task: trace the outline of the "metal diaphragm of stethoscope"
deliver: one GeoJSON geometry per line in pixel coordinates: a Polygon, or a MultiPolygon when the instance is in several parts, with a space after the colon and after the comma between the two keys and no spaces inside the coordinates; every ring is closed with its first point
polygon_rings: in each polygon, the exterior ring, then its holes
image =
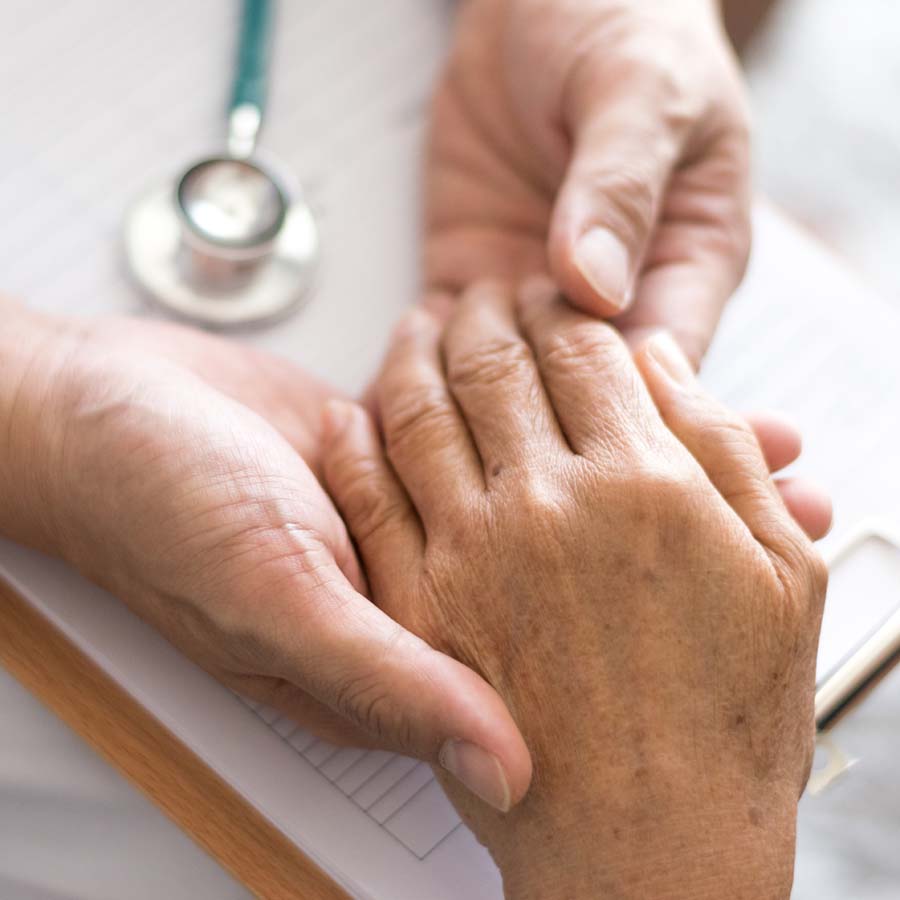
{"type": "Polygon", "coordinates": [[[189,167],[176,182],[153,188],[137,200],[127,215],[124,238],[127,263],[136,281],[152,298],[172,312],[201,324],[222,328],[280,318],[309,293],[319,252],[318,233],[313,214],[296,186],[270,162],[261,163],[254,154],[264,112],[267,60],[271,34],[271,0],[244,0],[235,80],[228,117],[227,152],[200,160],[189,167]]]}

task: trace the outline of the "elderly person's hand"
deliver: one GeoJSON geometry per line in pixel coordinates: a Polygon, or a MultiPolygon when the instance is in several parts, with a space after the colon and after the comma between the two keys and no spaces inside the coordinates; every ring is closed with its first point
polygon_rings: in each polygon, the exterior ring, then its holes
{"type": "MultiPolygon", "coordinates": [[[[499,863],[509,897],[787,898],[791,881],[796,808],[812,759],[815,657],[826,578],[824,566],[778,495],[752,431],[703,392],[672,339],[654,338],[634,361],[614,329],[569,308],[545,285],[530,284],[515,312],[505,290],[483,286],[463,298],[443,332],[429,315],[419,310],[400,327],[379,382],[378,398],[387,456],[363,409],[337,402],[326,408],[325,481],[359,546],[375,600],[388,615],[480,673],[503,697],[526,738],[534,763],[534,784],[524,800],[505,817],[448,783],[449,795],[499,863]]],[[[491,762],[460,740],[441,756],[445,768],[475,782],[491,762]]],[[[484,793],[498,807],[519,799],[522,784],[512,782],[505,797],[484,793]]]]}
{"type": "Polygon", "coordinates": [[[432,290],[456,290],[483,276],[512,278],[549,270],[568,300],[587,312],[613,318],[631,344],[660,327],[671,331],[696,366],[707,347],[723,305],[743,274],[750,241],[748,115],[738,67],[722,28],[718,0],[464,0],[446,70],[435,96],[426,171],[426,279],[432,290]]]}
{"type": "Polygon", "coordinates": [[[522,740],[501,701],[480,677],[398,626],[361,594],[366,587],[343,523],[315,477],[322,402],[334,393],[282,360],[179,327],[125,320],[78,322],[40,317],[5,303],[0,354],[0,534],[60,556],[119,597],[203,667],[232,688],[282,710],[329,740],[383,746],[435,761],[444,742],[462,737],[488,748],[527,779],[530,764],[522,740]]]}

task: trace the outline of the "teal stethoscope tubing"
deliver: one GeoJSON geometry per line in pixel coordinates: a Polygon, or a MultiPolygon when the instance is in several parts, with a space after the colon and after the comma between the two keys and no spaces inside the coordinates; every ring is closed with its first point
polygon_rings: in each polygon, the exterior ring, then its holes
{"type": "Polygon", "coordinates": [[[243,105],[253,107],[257,110],[261,121],[265,109],[268,68],[271,44],[273,9],[273,0],[243,0],[235,76],[229,109],[230,114],[243,105]]]}

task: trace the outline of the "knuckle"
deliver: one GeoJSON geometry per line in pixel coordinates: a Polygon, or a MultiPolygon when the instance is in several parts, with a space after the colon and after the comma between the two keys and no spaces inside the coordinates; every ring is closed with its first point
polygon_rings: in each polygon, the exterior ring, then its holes
{"type": "Polygon", "coordinates": [[[773,522],[773,529],[780,529],[775,550],[778,558],[776,564],[782,589],[783,608],[792,614],[789,621],[790,632],[798,638],[811,633],[811,628],[817,631],[824,607],[829,575],[826,564],[813,545],[794,523],[784,522],[779,516],[779,522],[773,522]]]}
{"type": "Polygon", "coordinates": [[[543,570],[553,570],[567,564],[568,556],[566,547],[577,533],[572,521],[581,511],[572,494],[532,473],[525,475],[510,498],[515,514],[510,523],[510,519],[504,519],[505,525],[497,527],[497,536],[504,546],[513,547],[520,556],[530,559],[543,570]]]}
{"type": "Polygon", "coordinates": [[[533,363],[530,350],[524,342],[513,339],[496,339],[483,341],[477,346],[451,357],[448,363],[448,381],[452,388],[460,389],[504,381],[525,376],[533,363]]]}
{"type": "Polygon", "coordinates": [[[748,444],[757,445],[753,430],[744,418],[729,410],[722,408],[718,411],[715,421],[710,424],[710,430],[719,436],[721,444],[741,446],[748,444]]]}
{"type": "Polygon", "coordinates": [[[409,702],[409,697],[417,697],[430,685],[426,657],[432,651],[397,624],[372,658],[368,659],[363,667],[353,663],[333,681],[330,693],[335,710],[375,738],[378,744],[394,751],[417,755],[431,729],[427,711],[420,708],[417,712],[409,702]],[[397,674],[396,660],[403,660],[403,677],[413,689],[409,694],[400,693],[391,673],[397,674]]]}
{"type": "Polygon", "coordinates": [[[404,506],[399,500],[393,499],[385,492],[378,490],[373,478],[375,475],[374,464],[366,461],[360,461],[347,470],[344,482],[343,506],[355,539],[359,545],[363,546],[386,528],[389,524],[398,520],[405,514],[404,506]]]}
{"type": "Polygon", "coordinates": [[[709,459],[719,458],[732,470],[736,462],[749,463],[751,471],[761,463],[761,451],[754,432],[746,421],[736,414],[715,407],[709,410],[707,421],[698,428],[699,441],[706,451],[705,456],[709,459]]]}
{"type": "Polygon", "coordinates": [[[801,564],[808,596],[810,608],[820,614],[823,608],[829,579],[828,568],[820,553],[807,541],[801,556],[801,564]]]}
{"type": "Polygon", "coordinates": [[[377,741],[402,750],[412,746],[412,728],[409,720],[392,700],[389,690],[379,677],[371,675],[359,675],[344,680],[336,690],[334,698],[335,709],[348,720],[374,737],[377,741]]]}
{"type": "Polygon", "coordinates": [[[541,356],[543,365],[552,371],[561,372],[576,370],[586,370],[599,373],[622,365],[627,353],[621,340],[615,333],[611,327],[603,323],[586,321],[557,331],[547,336],[543,344],[541,356]]]}
{"type": "Polygon", "coordinates": [[[535,474],[531,473],[525,476],[521,481],[516,492],[515,503],[521,514],[521,521],[526,522],[530,520],[550,521],[564,517],[565,503],[564,498],[557,489],[535,474]]]}
{"type": "Polygon", "coordinates": [[[648,156],[642,161],[635,159],[619,163],[614,171],[606,167],[589,170],[586,181],[593,195],[604,199],[603,214],[604,224],[633,244],[637,243],[649,233],[656,218],[658,204],[656,166],[648,156]]]}
{"type": "Polygon", "coordinates": [[[700,120],[708,104],[708,93],[699,89],[691,77],[692,73],[683,65],[683,47],[673,45],[666,47],[656,39],[652,47],[640,36],[635,36],[620,49],[623,69],[627,72],[636,89],[645,100],[649,99],[657,111],[657,120],[665,124],[668,130],[676,134],[683,134],[693,125],[700,120]]]}
{"type": "Polygon", "coordinates": [[[670,518],[674,516],[682,519],[691,513],[700,482],[696,476],[674,465],[661,461],[656,462],[646,457],[642,462],[630,466],[620,478],[620,487],[632,500],[634,504],[651,512],[656,519],[670,518]]]}
{"type": "Polygon", "coordinates": [[[606,87],[611,84],[626,85],[631,95],[640,100],[641,108],[650,108],[654,113],[654,119],[682,132],[701,119],[713,93],[700,75],[703,71],[685,57],[685,42],[693,43],[693,35],[658,27],[654,21],[644,21],[627,14],[620,18],[617,26],[608,21],[607,28],[615,27],[618,34],[611,53],[605,45],[601,50],[594,44],[592,52],[584,55],[576,72],[582,77],[575,80],[575,88],[581,85],[606,87]]]}
{"type": "Polygon", "coordinates": [[[624,463],[612,476],[611,503],[632,526],[634,534],[639,535],[645,549],[655,556],[665,553],[668,547],[678,554],[683,552],[686,535],[691,533],[704,518],[698,512],[708,501],[708,496],[695,472],[650,455],[644,455],[624,463]]]}
{"type": "Polygon", "coordinates": [[[810,562],[810,579],[817,603],[821,606],[824,602],[829,580],[829,571],[826,563],[823,557],[812,547],[810,554],[812,558],[810,562]]]}
{"type": "Polygon", "coordinates": [[[449,413],[442,392],[432,388],[420,387],[406,389],[399,397],[395,397],[386,415],[384,424],[389,455],[404,451],[425,441],[431,433],[446,426],[449,413]]]}
{"type": "Polygon", "coordinates": [[[703,171],[711,197],[716,197],[708,204],[701,220],[706,225],[697,232],[693,253],[699,257],[726,262],[730,281],[729,289],[735,289],[746,271],[752,244],[752,193],[750,183],[750,164],[749,149],[732,135],[728,135],[717,148],[711,150],[703,171]]]}

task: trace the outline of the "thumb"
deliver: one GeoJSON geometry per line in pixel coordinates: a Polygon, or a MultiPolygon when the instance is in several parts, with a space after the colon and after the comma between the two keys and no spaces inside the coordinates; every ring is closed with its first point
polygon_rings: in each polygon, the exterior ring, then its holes
{"type": "Polygon", "coordinates": [[[531,779],[531,757],[509,712],[497,693],[471,669],[430,647],[427,643],[400,626],[366,598],[355,591],[337,569],[323,560],[323,566],[315,565],[313,583],[294,586],[294,594],[303,599],[296,604],[294,628],[282,619],[279,632],[291,634],[290,646],[279,661],[275,675],[297,685],[371,736],[378,746],[441,765],[467,788],[498,810],[506,811],[524,796],[531,779]]]}
{"type": "MultiPolygon", "coordinates": [[[[370,676],[378,682],[382,698],[376,728],[396,735],[422,759],[436,760],[475,794],[503,811],[523,798],[531,779],[531,758],[522,736],[500,695],[474,670],[431,647],[373,604],[366,603],[367,632],[371,647],[360,646],[360,667],[370,666],[370,676]],[[379,660],[377,671],[372,666],[372,659],[379,660]]],[[[396,619],[428,634],[427,626],[419,622],[414,574],[422,568],[424,543],[418,517],[387,459],[371,419],[356,405],[334,402],[326,408],[325,447],[325,480],[368,566],[375,596],[396,619]]]]}
{"type": "Polygon", "coordinates": [[[580,95],[573,97],[570,114],[573,143],[572,155],[554,207],[550,229],[548,253],[552,272],[561,289],[576,307],[597,316],[610,317],[622,313],[632,302],[636,282],[661,209],[669,176],[680,151],[681,137],[669,126],[649,95],[638,94],[628,82],[621,96],[610,96],[609,89],[580,88],[580,95]]]}

